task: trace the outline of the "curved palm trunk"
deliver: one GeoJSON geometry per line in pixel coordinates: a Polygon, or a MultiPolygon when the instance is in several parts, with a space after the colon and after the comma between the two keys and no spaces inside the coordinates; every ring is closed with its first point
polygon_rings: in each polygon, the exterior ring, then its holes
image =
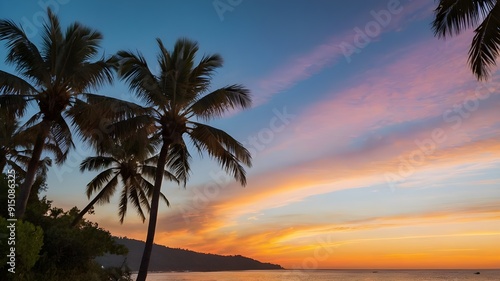
{"type": "Polygon", "coordinates": [[[159,201],[163,176],[163,172],[167,159],[167,154],[169,146],[169,143],[163,143],[159,156],[157,164],[157,169],[155,173],[155,180],[150,211],[150,216],[148,226],[148,231],[144,250],[137,278],[136,281],[145,281],[147,276],[150,259],[153,245],[156,227],[157,218],[159,205],[159,201]]]}
{"type": "Polygon", "coordinates": [[[21,219],[24,215],[26,209],[32,186],[35,180],[36,173],[39,165],[41,154],[44,148],[45,141],[49,133],[49,129],[50,125],[46,122],[42,121],[41,127],[41,131],[38,135],[35,142],[33,149],[32,155],[28,165],[25,178],[23,183],[21,184],[18,196],[16,202],[16,218],[21,219]]]}
{"type": "Polygon", "coordinates": [[[106,189],[107,188],[103,188],[95,197],[76,217],[73,221],[72,224],[72,226],[76,226],[78,223],[83,217],[95,204],[102,196],[105,193],[106,189]]]}

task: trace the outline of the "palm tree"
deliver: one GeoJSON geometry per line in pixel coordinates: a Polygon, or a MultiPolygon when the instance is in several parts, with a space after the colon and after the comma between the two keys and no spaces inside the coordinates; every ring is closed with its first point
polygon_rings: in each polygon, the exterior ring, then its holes
{"type": "Polygon", "coordinates": [[[42,39],[41,48],[37,47],[27,36],[21,27],[8,20],[0,20],[0,40],[5,40],[7,44],[7,62],[15,65],[20,77],[0,70],[0,104],[18,116],[22,116],[26,111],[28,104],[36,102],[39,110],[21,127],[35,136],[31,158],[27,168],[25,181],[21,184],[16,206],[16,217],[23,217],[42,151],[47,150],[55,153],[55,159],[58,164],[63,163],[70,149],[74,146],[70,129],[64,117],[68,110],[75,102],[79,101],[78,96],[90,89],[100,87],[103,83],[112,81],[112,69],[103,58],[92,61],[98,54],[102,34],[97,31],[77,23],[72,23],[63,34],[58,18],[48,9],[48,19],[42,31],[42,39]],[[50,147],[45,144],[52,143],[50,147]]]}
{"type": "MultiPolygon", "coordinates": [[[[86,213],[97,203],[102,204],[109,203],[110,199],[114,194],[120,181],[122,188],[119,205],[119,210],[120,222],[123,223],[127,210],[128,202],[129,198],[144,223],[145,217],[142,206],[149,212],[150,208],[149,200],[152,194],[153,186],[147,179],[154,179],[156,168],[154,158],[145,159],[149,154],[154,152],[154,147],[149,141],[144,133],[137,132],[134,138],[129,138],[123,141],[117,141],[115,145],[109,148],[109,151],[99,156],[88,157],[81,162],[80,169],[82,172],[86,170],[91,171],[104,170],[88,183],[86,193],[89,198],[95,192],[100,191],[77,216],[73,222],[73,226],[77,225],[86,213]]],[[[164,176],[166,179],[178,182],[175,176],[168,171],[164,171],[164,176]]],[[[169,202],[162,193],[161,196],[169,207],[169,202]]]]}
{"type": "Polygon", "coordinates": [[[500,2],[496,0],[440,0],[438,6],[435,10],[435,18],[433,22],[433,28],[434,32],[439,38],[443,37],[456,35],[468,28],[474,27],[481,22],[474,31],[475,33],[469,52],[469,63],[472,70],[478,80],[485,80],[490,76],[491,67],[495,66],[497,57],[500,55],[500,2]]]}
{"type": "Polygon", "coordinates": [[[162,182],[162,167],[166,165],[172,169],[177,176],[185,185],[189,172],[189,163],[190,155],[185,142],[184,135],[188,137],[199,152],[207,152],[210,157],[214,159],[230,174],[243,185],[247,185],[245,170],[242,165],[251,166],[251,156],[241,143],[237,141],[224,131],[199,122],[199,120],[207,121],[221,116],[229,110],[249,107],[251,103],[249,91],[241,85],[231,85],[209,92],[211,78],[217,68],[222,67],[222,58],[217,54],[205,56],[196,64],[196,56],[198,49],[198,44],[184,38],[177,41],[172,52],[167,50],[161,40],[157,39],[158,46],[160,50],[157,58],[160,71],[157,75],[151,72],[144,57],[139,53],[123,51],[118,52],[116,58],[119,64],[118,75],[128,83],[130,88],[146,105],[149,111],[144,121],[157,128],[153,134],[161,140],[153,191],[146,243],[138,275],[137,280],[142,281],[146,279],[155,232],[158,212],[158,204],[162,182]]]}

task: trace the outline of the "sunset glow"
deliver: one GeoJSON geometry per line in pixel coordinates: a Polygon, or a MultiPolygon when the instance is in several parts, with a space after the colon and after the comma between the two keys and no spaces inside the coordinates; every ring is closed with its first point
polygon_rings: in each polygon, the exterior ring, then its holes
{"type": "MultiPolygon", "coordinates": [[[[210,1],[172,1],[124,5],[120,15],[108,14],[113,5],[96,1],[69,1],[57,11],[64,23],[76,20],[102,30],[106,55],[121,49],[140,50],[154,66],[157,36],[170,48],[179,36],[199,41],[201,53],[220,53],[226,62],[214,79],[214,87],[241,82],[253,92],[254,106],[249,110],[233,113],[212,123],[240,140],[253,153],[253,167],[247,170],[248,185],[244,188],[230,178],[206,155],[201,158],[193,148],[192,175],[185,189],[171,182],[163,182],[163,191],[172,206],[161,205],[155,240],[156,244],[208,253],[231,255],[239,254],[288,268],[500,268],[500,76],[497,70],[487,82],[478,82],[468,67],[467,56],[473,31],[445,40],[434,38],[430,26],[436,1],[349,1],[244,1],[223,14],[223,21],[210,1]],[[368,31],[368,41],[361,48],[359,33],[368,31]],[[390,17],[376,21],[383,10],[390,17]],[[356,48],[346,54],[347,44],[356,48]]],[[[52,167],[48,176],[48,190],[44,194],[58,206],[68,209],[74,206],[82,208],[86,205],[85,186],[95,174],[78,172],[79,161],[94,152],[79,140],[66,165],[52,167]]],[[[145,241],[147,227],[131,209],[122,225],[119,221],[116,195],[108,205],[96,206],[95,215],[86,216],[114,234],[145,241]]],[[[42,9],[36,4],[11,4],[2,0],[0,16],[21,23],[42,9]]],[[[99,89],[99,93],[136,101],[122,82],[99,89]]],[[[0,69],[13,69],[0,61],[0,69]]],[[[0,57],[5,58],[4,50],[0,48],[0,57]]]]}

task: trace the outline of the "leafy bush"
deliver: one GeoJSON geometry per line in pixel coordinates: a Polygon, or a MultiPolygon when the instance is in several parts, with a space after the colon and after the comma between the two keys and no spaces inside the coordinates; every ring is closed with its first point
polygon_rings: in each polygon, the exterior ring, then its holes
{"type": "MultiPolygon", "coordinates": [[[[7,228],[8,225],[15,224],[15,229],[16,237],[12,240],[2,239],[0,243],[1,252],[6,254],[2,254],[1,262],[0,266],[6,274],[8,273],[7,269],[12,267],[7,263],[10,259],[6,256],[11,253],[11,247],[15,248],[14,255],[15,253],[14,269],[16,274],[17,280],[23,280],[28,274],[38,260],[39,258],[39,253],[43,244],[43,232],[41,227],[33,225],[32,223],[26,221],[8,222],[4,217],[0,217],[0,226],[2,238],[8,238],[11,230],[7,228]],[[11,240],[11,243],[6,242],[11,240]]],[[[4,275],[2,279],[6,277],[8,275],[4,275]]]]}
{"type": "MultiPolygon", "coordinates": [[[[52,202],[45,198],[39,199],[37,193],[30,197],[24,221],[16,221],[16,274],[7,273],[7,256],[10,246],[6,243],[9,234],[7,226],[8,222],[5,218],[4,209],[0,213],[0,234],[1,268],[0,280],[55,281],[65,280],[86,281],[117,280],[122,281],[131,280],[129,270],[124,266],[120,268],[102,268],[94,259],[107,253],[125,255],[129,250],[122,245],[117,244],[109,232],[99,227],[97,223],[93,223],[83,219],[76,227],[72,227],[71,223],[78,213],[78,209],[74,208],[68,211],[52,206],[52,202]]],[[[0,200],[3,200],[6,195],[7,186],[4,180],[0,178],[0,200]]],[[[42,183],[39,187],[45,187],[42,183]]]]}

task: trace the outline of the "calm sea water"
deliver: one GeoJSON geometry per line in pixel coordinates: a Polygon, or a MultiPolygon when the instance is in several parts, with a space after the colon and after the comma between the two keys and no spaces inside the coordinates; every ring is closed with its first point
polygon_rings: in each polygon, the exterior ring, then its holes
{"type": "Polygon", "coordinates": [[[149,273],[147,280],[152,281],[253,281],[319,281],[336,280],[359,281],[395,281],[416,280],[420,281],[449,280],[453,281],[472,280],[487,280],[489,281],[500,280],[500,270],[478,270],[481,274],[473,274],[477,271],[471,270],[379,270],[375,273],[371,270],[279,270],[277,271],[243,271],[221,272],[215,272],[149,273]]]}

